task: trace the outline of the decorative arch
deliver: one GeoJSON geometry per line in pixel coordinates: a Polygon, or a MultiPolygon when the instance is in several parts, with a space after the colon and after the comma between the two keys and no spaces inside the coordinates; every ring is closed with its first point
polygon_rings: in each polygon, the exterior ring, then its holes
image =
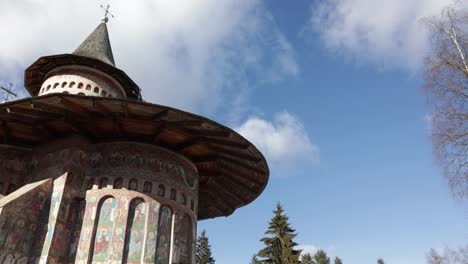
{"type": "Polygon", "coordinates": [[[114,232],[114,223],[115,219],[114,217],[116,209],[117,203],[115,198],[111,196],[107,196],[102,198],[99,204],[98,209],[97,220],[96,218],[97,225],[94,226],[93,232],[93,236],[91,242],[92,247],[90,251],[91,258],[92,262],[100,262],[109,260],[110,246],[110,242],[114,232]]]}
{"type": "Polygon", "coordinates": [[[122,189],[123,187],[123,180],[120,176],[119,178],[116,178],[113,183],[113,189],[122,189]]]}
{"type": "Polygon", "coordinates": [[[138,180],[136,179],[131,179],[129,182],[128,186],[128,190],[137,190],[138,186],[138,180]]]}
{"type": "Polygon", "coordinates": [[[157,237],[156,258],[156,264],[169,264],[170,251],[171,237],[172,224],[173,212],[169,206],[166,205],[161,207],[159,215],[158,233],[157,237]]]}
{"type": "Polygon", "coordinates": [[[145,233],[146,217],[146,205],[145,201],[141,198],[134,198],[130,203],[130,208],[129,208],[127,221],[124,247],[123,258],[122,259],[123,263],[140,263],[143,250],[143,244],[145,233]]]}
{"type": "Polygon", "coordinates": [[[157,195],[161,197],[165,197],[166,189],[165,185],[163,184],[159,184],[157,192],[157,195]]]}
{"type": "Polygon", "coordinates": [[[143,192],[149,194],[151,194],[152,193],[153,185],[151,182],[147,181],[144,184],[143,188],[143,192]]]}
{"type": "Polygon", "coordinates": [[[102,189],[107,187],[108,185],[108,178],[104,177],[100,179],[99,185],[99,189],[102,189]]]}

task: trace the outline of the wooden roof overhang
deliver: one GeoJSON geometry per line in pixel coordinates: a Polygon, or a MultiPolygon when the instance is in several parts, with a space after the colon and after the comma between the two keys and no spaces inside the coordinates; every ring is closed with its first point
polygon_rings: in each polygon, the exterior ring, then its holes
{"type": "Polygon", "coordinates": [[[47,75],[51,70],[64,66],[83,66],[96,69],[107,74],[120,83],[125,90],[127,98],[137,100],[141,100],[140,89],[136,83],[123,71],[115,67],[100,60],[88,57],[71,54],[63,54],[59,55],[45,56],[40,58],[25,70],[24,81],[25,87],[32,96],[37,96],[41,87],[44,82],[47,75]]]}
{"type": "Polygon", "coordinates": [[[95,142],[119,140],[131,141],[157,145],[182,155],[193,162],[198,170],[200,178],[198,214],[199,220],[230,215],[238,208],[248,204],[257,198],[266,186],[269,176],[269,169],[265,158],[255,146],[231,129],[203,117],[165,106],[125,99],[86,96],[63,94],[50,94],[44,96],[31,98],[0,104],[0,143],[31,148],[48,141],[74,134],[82,134],[95,142]]]}

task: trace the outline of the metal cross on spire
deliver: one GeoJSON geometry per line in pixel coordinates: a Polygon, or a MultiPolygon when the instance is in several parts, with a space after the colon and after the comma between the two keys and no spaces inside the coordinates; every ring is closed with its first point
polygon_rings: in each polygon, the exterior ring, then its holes
{"type": "Polygon", "coordinates": [[[109,17],[115,18],[114,17],[114,15],[108,10],[110,10],[110,6],[108,3],[106,7],[104,7],[101,3],[101,8],[105,11],[104,18],[101,20],[105,23],[107,23],[109,21],[109,17]]]}
{"type": "Polygon", "coordinates": [[[3,94],[3,101],[2,103],[8,102],[11,98],[15,98],[18,97],[17,93],[15,93],[13,84],[11,83],[9,83],[5,85],[0,85],[0,90],[3,94]]]}

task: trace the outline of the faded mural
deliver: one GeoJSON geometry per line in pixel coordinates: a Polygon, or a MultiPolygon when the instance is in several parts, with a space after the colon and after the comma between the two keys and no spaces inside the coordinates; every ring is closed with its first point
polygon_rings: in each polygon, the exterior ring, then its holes
{"type": "Polygon", "coordinates": [[[192,246],[192,233],[196,230],[190,218],[197,218],[191,209],[196,192],[198,177],[182,163],[164,159],[154,155],[141,155],[135,149],[121,144],[116,152],[110,145],[100,148],[100,152],[68,149],[39,156],[30,156],[35,162],[0,161],[0,191],[7,192],[10,185],[18,185],[19,189],[14,195],[22,194],[10,203],[0,208],[0,263],[146,263],[172,264],[177,263],[191,263],[192,246]],[[57,175],[56,180],[51,180],[24,193],[21,182],[4,180],[5,171],[17,174],[23,173],[23,178],[30,174],[28,181],[36,181],[57,175]],[[165,186],[170,189],[176,189],[177,199],[171,200],[165,186]],[[66,171],[65,177],[58,177],[66,171]]]}
{"type": "Polygon", "coordinates": [[[109,197],[104,199],[101,203],[99,207],[100,208],[98,224],[96,228],[93,240],[94,242],[94,249],[92,257],[92,262],[103,262],[109,259],[110,246],[110,240],[113,236],[114,230],[114,223],[115,219],[114,217],[116,206],[116,199],[113,197],[109,197]]]}
{"type": "Polygon", "coordinates": [[[172,217],[172,211],[168,206],[163,206],[160,210],[159,224],[157,238],[156,262],[156,264],[169,264],[170,248],[171,239],[172,217]]]}
{"type": "Polygon", "coordinates": [[[140,199],[135,199],[131,201],[128,217],[126,231],[126,237],[124,253],[123,263],[141,263],[143,246],[145,225],[146,223],[145,214],[146,216],[146,205],[144,201],[140,199]]]}

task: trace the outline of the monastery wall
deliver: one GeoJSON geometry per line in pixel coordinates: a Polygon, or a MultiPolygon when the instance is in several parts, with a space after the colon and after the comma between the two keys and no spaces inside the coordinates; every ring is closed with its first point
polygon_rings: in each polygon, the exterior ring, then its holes
{"type": "MultiPolygon", "coordinates": [[[[198,192],[198,174],[194,165],[186,159],[165,149],[140,143],[120,142],[93,144],[75,139],[57,141],[30,151],[23,151],[23,160],[15,162],[13,167],[9,162],[3,162],[0,177],[4,183],[16,184],[19,193],[23,192],[30,182],[34,183],[53,178],[54,182],[52,189],[42,195],[48,197],[48,217],[46,221],[20,221],[25,227],[35,223],[35,231],[31,234],[25,229],[15,236],[23,242],[28,238],[34,238],[29,250],[21,251],[21,258],[27,256],[30,263],[123,263],[194,263],[198,192]]],[[[12,210],[16,212],[27,210],[32,203],[23,200],[42,192],[35,189],[29,195],[13,201],[12,210]]],[[[16,254],[11,242],[4,242],[4,256],[0,255],[0,261],[7,259],[6,254],[16,254]]],[[[0,222],[0,228],[12,229],[14,223],[0,222]]],[[[7,233],[1,232],[5,241],[10,241],[7,233]]],[[[0,219],[6,215],[8,211],[0,211],[0,219]]],[[[20,255],[14,255],[16,262],[20,255]]],[[[11,219],[23,219],[16,216],[11,219]]]]}

